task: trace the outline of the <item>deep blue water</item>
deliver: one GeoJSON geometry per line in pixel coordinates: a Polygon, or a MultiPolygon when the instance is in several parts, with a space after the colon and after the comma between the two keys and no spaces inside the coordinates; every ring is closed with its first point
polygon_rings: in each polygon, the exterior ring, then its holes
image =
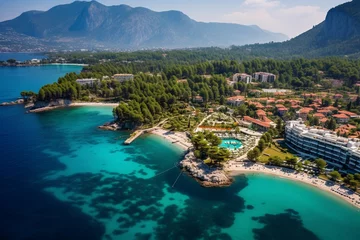
{"type": "Polygon", "coordinates": [[[62,65],[48,65],[46,66],[24,67],[0,67],[0,102],[9,101],[13,100],[20,96],[20,92],[24,90],[29,91],[33,91],[37,93],[41,86],[49,83],[56,82],[58,78],[64,75],[69,72],[75,72],[79,73],[83,67],[76,66],[62,65]]]}
{"type": "Polygon", "coordinates": [[[0,61],[5,61],[9,59],[15,59],[18,61],[24,61],[34,59],[43,59],[47,57],[44,54],[40,53],[16,53],[10,52],[8,53],[0,53],[0,61]]]}
{"type": "MultiPolygon", "coordinates": [[[[96,129],[99,125],[112,119],[111,107],[85,107],[61,109],[37,114],[26,114],[22,106],[0,107],[0,187],[1,191],[0,206],[1,226],[0,239],[181,239],[345,239],[360,239],[360,211],[331,195],[302,184],[270,176],[260,175],[239,176],[231,187],[214,189],[203,188],[186,175],[181,175],[177,183],[172,187],[180,172],[174,165],[182,157],[182,152],[173,145],[156,136],[143,136],[128,147],[121,144],[129,134],[128,132],[109,132],[96,129]]],[[[28,81],[28,76],[24,68],[24,75],[18,74],[16,82],[28,81]]],[[[6,81],[3,72],[0,78],[0,84],[6,81]]],[[[44,76],[45,81],[55,81],[44,76]]],[[[42,67],[34,69],[42,71],[42,67]]]]}

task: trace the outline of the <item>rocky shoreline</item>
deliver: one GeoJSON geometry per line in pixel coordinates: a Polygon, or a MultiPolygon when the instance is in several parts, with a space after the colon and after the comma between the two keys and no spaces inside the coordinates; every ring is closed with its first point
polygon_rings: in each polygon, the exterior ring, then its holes
{"type": "Polygon", "coordinates": [[[8,102],[4,102],[0,104],[0,106],[10,106],[14,105],[23,104],[25,103],[24,99],[17,99],[19,100],[8,102]]]}
{"type": "Polygon", "coordinates": [[[197,160],[194,155],[193,151],[190,151],[179,164],[182,169],[183,169],[200,184],[204,187],[228,187],[233,183],[234,179],[226,174],[225,170],[219,169],[211,168],[201,161],[197,160]]]}
{"type": "Polygon", "coordinates": [[[118,123],[114,122],[108,122],[110,123],[106,123],[98,127],[99,129],[113,131],[117,131],[122,129],[122,128],[118,123]]]}

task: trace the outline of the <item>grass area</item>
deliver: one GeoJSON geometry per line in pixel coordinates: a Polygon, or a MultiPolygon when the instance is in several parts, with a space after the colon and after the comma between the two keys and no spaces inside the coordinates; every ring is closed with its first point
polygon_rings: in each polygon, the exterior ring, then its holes
{"type": "Polygon", "coordinates": [[[323,180],[327,181],[330,180],[327,176],[328,175],[322,174],[321,173],[318,177],[323,180]]]}
{"type": "MultiPolygon", "coordinates": [[[[271,144],[271,147],[266,148],[263,152],[261,156],[259,157],[259,161],[263,163],[268,163],[271,156],[277,156],[284,160],[285,160],[286,157],[290,157],[288,158],[294,157],[292,156],[294,155],[287,151],[286,153],[284,152],[275,145],[273,144],[271,144]]],[[[287,150],[286,148],[285,150],[287,150]]]]}

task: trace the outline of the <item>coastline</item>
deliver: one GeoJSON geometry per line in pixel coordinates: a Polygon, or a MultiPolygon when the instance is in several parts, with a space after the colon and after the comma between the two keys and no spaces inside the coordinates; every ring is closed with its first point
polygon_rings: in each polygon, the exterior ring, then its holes
{"type": "Polygon", "coordinates": [[[86,67],[84,66],[89,66],[89,64],[85,64],[69,63],[50,63],[48,64],[40,64],[43,66],[48,66],[46,65],[55,66],[61,65],[66,66],[81,66],[86,67]]]}
{"type": "Polygon", "coordinates": [[[276,177],[283,178],[294,181],[303,183],[321,190],[330,193],[340,199],[344,200],[360,210],[360,196],[356,194],[350,194],[347,189],[335,184],[329,184],[325,181],[316,177],[313,177],[305,173],[295,173],[295,170],[288,169],[284,168],[274,167],[266,167],[262,165],[258,164],[246,164],[242,162],[230,162],[225,170],[229,173],[230,176],[236,176],[245,174],[260,174],[271,175],[276,177]]]}
{"type": "MultiPolygon", "coordinates": [[[[283,168],[267,166],[268,167],[258,164],[248,164],[241,162],[230,161],[224,169],[225,172],[231,177],[245,174],[262,174],[274,176],[279,178],[283,178],[308,185],[331,194],[339,199],[345,201],[360,210],[360,196],[354,193],[352,194],[348,193],[348,190],[338,185],[334,184],[330,184],[323,180],[316,177],[313,177],[305,173],[298,173],[294,170],[283,168]]],[[[185,143],[191,144],[186,141],[186,136],[184,133],[176,132],[173,133],[160,128],[158,128],[148,133],[151,133],[161,137],[166,140],[178,147],[185,152],[190,147],[186,147],[185,143]]]]}
{"type": "Polygon", "coordinates": [[[120,104],[118,103],[113,103],[95,102],[73,102],[75,103],[67,104],[50,106],[33,109],[32,109],[27,112],[32,113],[36,113],[53,110],[59,108],[75,107],[88,106],[92,106],[96,107],[97,106],[102,107],[100,106],[116,107],[120,104]]]}
{"type": "Polygon", "coordinates": [[[187,141],[187,138],[185,133],[177,132],[173,132],[165,130],[161,128],[157,128],[149,132],[150,133],[158,136],[181,148],[181,150],[186,151],[193,145],[191,143],[187,141]]]}

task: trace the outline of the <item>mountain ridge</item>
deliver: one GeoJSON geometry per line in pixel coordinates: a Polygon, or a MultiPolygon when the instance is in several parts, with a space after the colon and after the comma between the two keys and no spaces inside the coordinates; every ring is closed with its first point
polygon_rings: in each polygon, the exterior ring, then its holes
{"type": "Polygon", "coordinates": [[[72,3],[55,6],[47,11],[28,11],[11,20],[0,22],[0,32],[4,38],[8,32],[14,38],[20,40],[25,35],[49,46],[65,45],[84,47],[94,47],[102,45],[108,48],[129,48],[133,49],[150,48],[182,48],[215,46],[226,47],[232,45],[241,45],[253,43],[262,43],[289,39],[285,35],[264,30],[256,26],[249,26],[227,23],[213,23],[197,22],[181,12],[173,10],[161,12],[157,12],[141,7],[134,8],[124,4],[111,6],[106,6],[96,1],[76,1],[72,3]]]}
{"type": "Polygon", "coordinates": [[[253,45],[248,45],[240,48],[247,49],[251,49],[252,52],[258,55],[282,57],[291,56],[319,57],[328,56],[356,56],[360,54],[360,0],[354,0],[339,5],[329,10],[324,21],[315,26],[311,29],[290,40],[280,43],[253,45]]]}

